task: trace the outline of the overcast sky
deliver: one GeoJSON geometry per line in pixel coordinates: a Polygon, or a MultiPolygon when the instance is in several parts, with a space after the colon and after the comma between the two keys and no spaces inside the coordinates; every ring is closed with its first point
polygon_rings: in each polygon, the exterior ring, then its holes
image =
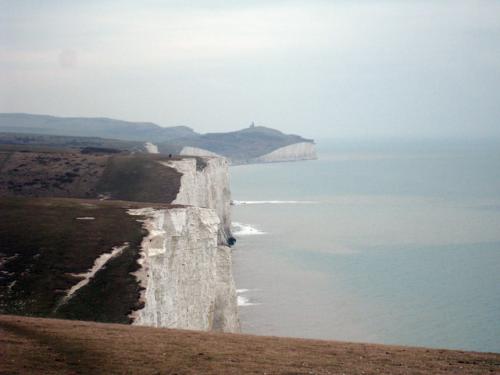
{"type": "Polygon", "coordinates": [[[0,0],[0,112],[23,112],[70,116],[102,116],[136,121],[152,121],[164,126],[187,125],[201,132],[236,130],[253,122],[310,137],[388,136],[405,137],[475,136],[479,137],[500,136],[500,0],[389,1],[367,0],[353,1],[286,0],[110,1],[0,0]]]}

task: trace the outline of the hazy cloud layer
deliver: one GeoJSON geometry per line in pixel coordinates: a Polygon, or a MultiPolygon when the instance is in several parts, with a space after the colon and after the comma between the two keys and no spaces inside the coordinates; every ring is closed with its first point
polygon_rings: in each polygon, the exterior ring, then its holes
{"type": "Polygon", "coordinates": [[[447,1],[148,1],[140,2],[124,1],[0,1],[0,112],[28,112],[75,116],[104,116],[124,119],[152,121],[165,125],[189,125],[200,131],[230,130],[246,126],[250,121],[309,136],[500,136],[500,0],[447,1]]]}

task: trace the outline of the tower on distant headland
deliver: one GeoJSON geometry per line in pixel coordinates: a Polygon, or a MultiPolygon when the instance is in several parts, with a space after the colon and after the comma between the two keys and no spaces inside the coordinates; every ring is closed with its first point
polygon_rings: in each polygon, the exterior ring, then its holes
{"type": "Polygon", "coordinates": [[[255,124],[253,120],[250,126],[250,128],[254,128],[255,126],[255,124]]]}

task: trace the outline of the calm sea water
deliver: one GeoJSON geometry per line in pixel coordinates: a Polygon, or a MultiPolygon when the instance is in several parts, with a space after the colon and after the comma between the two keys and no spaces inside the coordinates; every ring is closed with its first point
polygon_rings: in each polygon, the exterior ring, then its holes
{"type": "Polygon", "coordinates": [[[500,143],[489,142],[469,144],[425,142],[371,143],[319,143],[319,161],[239,166],[231,167],[232,199],[245,202],[233,207],[234,231],[238,240],[233,257],[243,330],[247,333],[438,347],[500,352],[500,143]]]}

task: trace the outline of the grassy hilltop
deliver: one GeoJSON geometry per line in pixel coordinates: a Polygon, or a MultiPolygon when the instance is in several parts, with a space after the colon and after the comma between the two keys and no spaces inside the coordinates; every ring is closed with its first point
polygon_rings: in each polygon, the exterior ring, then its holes
{"type": "Polygon", "coordinates": [[[40,115],[13,113],[0,113],[0,144],[43,145],[53,147],[108,147],[123,150],[145,152],[144,143],[151,142],[158,146],[160,152],[166,154],[177,154],[186,146],[201,148],[226,157],[236,162],[246,162],[291,144],[314,141],[297,135],[283,133],[277,130],[261,126],[252,126],[241,130],[230,132],[200,134],[185,126],[164,127],[151,123],[132,122],[103,118],[68,118],[40,115]]]}
{"type": "Polygon", "coordinates": [[[137,217],[129,216],[126,210],[138,205],[119,201],[82,200],[63,198],[0,198],[0,210],[2,214],[0,225],[1,260],[0,291],[0,313],[37,316],[44,316],[110,322],[130,323],[129,314],[139,308],[140,287],[136,279],[131,273],[137,270],[141,242],[145,234],[137,217]],[[80,275],[91,269],[95,260],[102,254],[120,246],[127,245],[122,252],[107,263],[105,268],[96,274],[89,283],[58,309],[58,304],[70,288],[82,279],[80,275]]]}
{"type": "MultiPolygon", "coordinates": [[[[82,152],[75,150],[36,149],[24,147],[0,147],[0,313],[126,323],[130,322],[128,315],[141,307],[139,283],[131,273],[137,271],[141,242],[146,234],[142,227],[141,217],[128,215],[127,209],[145,207],[169,207],[179,191],[181,173],[157,162],[174,159],[164,155],[136,154],[109,152],[82,152]],[[83,279],[82,275],[92,268],[97,257],[125,245],[123,251],[111,259],[73,298],[59,306],[67,291],[83,279]]],[[[201,159],[197,159],[199,169],[205,165],[201,159]]]]}
{"type": "Polygon", "coordinates": [[[500,354],[482,353],[393,346],[243,335],[239,334],[206,333],[189,331],[73,321],[27,318],[0,315],[0,374],[155,374],[317,374],[454,374],[500,374],[500,354]]]}
{"type": "MultiPolygon", "coordinates": [[[[172,159],[165,155],[94,152],[82,152],[75,150],[42,150],[19,146],[17,147],[0,147],[0,196],[61,197],[86,198],[100,198],[104,196],[112,199],[134,201],[168,203],[174,200],[179,188],[181,174],[172,168],[161,165],[157,161],[166,161],[172,159]]],[[[203,162],[197,159],[202,168],[203,162]]]]}

